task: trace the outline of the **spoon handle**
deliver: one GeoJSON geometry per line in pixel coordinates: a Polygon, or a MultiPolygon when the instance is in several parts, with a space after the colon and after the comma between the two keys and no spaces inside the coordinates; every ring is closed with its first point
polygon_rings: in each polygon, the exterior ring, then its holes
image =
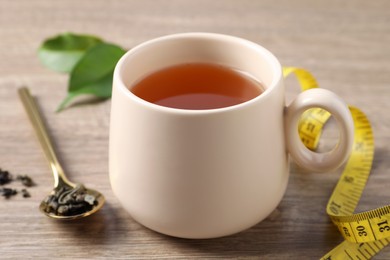
{"type": "Polygon", "coordinates": [[[50,139],[49,135],[39,111],[38,107],[34,99],[31,95],[27,87],[23,87],[18,89],[18,93],[21,100],[27,113],[31,123],[35,131],[39,141],[42,147],[46,157],[49,162],[54,178],[54,186],[57,187],[61,181],[69,185],[74,186],[66,177],[57,157],[55,153],[54,147],[50,139]]]}

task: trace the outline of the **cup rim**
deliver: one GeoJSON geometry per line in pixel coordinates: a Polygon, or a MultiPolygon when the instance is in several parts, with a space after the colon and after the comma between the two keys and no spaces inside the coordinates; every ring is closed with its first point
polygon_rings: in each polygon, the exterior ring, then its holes
{"type": "Polygon", "coordinates": [[[143,42],[132,48],[123,55],[115,66],[114,75],[113,88],[116,87],[125,95],[141,105],[146,106],[152,109],[170,113],[189,114],[203,114],[218,113],[240,109],[250,106],[266,98],[279,84],[282,78],[282,66],[276,57],[267,49],[256,43],[239,37],[217,33],[203,32],[189,32],[185,33],[179,33],[162,36],[143,42]],[[123,64],[130,56],[147,46],[163,41],[175,39],[179,39],[181,38],[203,38],[232,41],[245,45],[249,48],[257,49],[273,67],[275,74],[272,80],[271,84],[267,84],[265,91],[253,98],[244,102],[234,105],[220,108],[206,109],[186,109],[167,107],[149,102],[133,94],[129,88],[124,83],[122,70],[123,64]]]}

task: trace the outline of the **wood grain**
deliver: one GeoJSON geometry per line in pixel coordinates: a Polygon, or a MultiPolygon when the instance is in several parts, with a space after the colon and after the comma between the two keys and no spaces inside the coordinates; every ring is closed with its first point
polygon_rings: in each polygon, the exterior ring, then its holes
{"type": "MultiPolygon", "coordinates": [[[[369,1],[360,0],[352,1],[267,0],[167,1],[103,1],[0,0],[0,167],[15,174],[29,174],[39,184],[29,189],[32,197],[27,199],[17,196],[8,200],[0,198],[0,250],[2,259],[109,259],[215,259],[317,259],[343,240],[325,213],[326,203],[341,171],[323,174],[308,173],[291,163],[291,178],[285,197],[274,213],[265,220],[247,231],[228,237],[209,240],[186,240],[168,237],[149,230],[136,223],[121,207],[110,189],[107,163],[110,101],[73,107],[59,114],[53,112],[66,93],[67,76],[48,71],[40,65],[36,55],[37,48],[45,38],[67,31],[95,34],[107,40],[129,48],[145,40],[172,33],[194,31],[208,31],[236,35],[259,43],[274,52],[283,64],[302,67],[310,70],[317,78],[321,86],[337,93],[349,103],[362,109],[371,120],[376,138],[376,154],[372,173],[358,210],[367,210],[389,203],[390,167],[390,48],[390,2],[385,0],[369,1]],[[17,95],[16,88],[26,84],[37,98],[53,136],[61,159],[71,179],[84,183],[103,192],[107,199],[107,204],[99,213],[86,219],[72,222],[59,222],[48,219],[38,211],[38,203],[52,187],[51,174],[17,95]]],[[[321,144],[325,150],[335,143],[335,129],[330,126],[321,144]]],[[[296,81],[292,78],[286,81],[288,100],[298,93],[296,81]]],[[[374,259],[390,259],[390,249],[386,248],[374,259]]],[[[11,185],[20,188],[17,183],[11,185]]]]}

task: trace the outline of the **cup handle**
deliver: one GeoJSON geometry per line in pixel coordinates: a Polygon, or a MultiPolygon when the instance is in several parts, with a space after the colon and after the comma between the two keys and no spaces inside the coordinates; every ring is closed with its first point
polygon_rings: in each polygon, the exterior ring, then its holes
{"type": "Polygon", "coordinates": [[[301,92],[290,105],[285,109],[285,129],[287,148],[292,157],[298,165],[313,171],[321,172],[333,170],[343,164],[348,157],[352,149],[354,133],[354,127],[351,114],[346,104],[342,99],[332,92],[324,89],[316,88],[301,92]],[[338,144],[329,152],[321,153],[314,152],[305,147],[299,136],[298,129],[299,120],[303,112],[313,107],[318,107],[326,110],[332,114],[336,120],[340,132],[338,144]]]}

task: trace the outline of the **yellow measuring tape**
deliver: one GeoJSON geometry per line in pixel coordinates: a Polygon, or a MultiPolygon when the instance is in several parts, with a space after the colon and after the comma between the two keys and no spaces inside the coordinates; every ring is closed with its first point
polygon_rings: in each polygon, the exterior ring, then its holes
{"type": "MultiPolygon", "coordinates": [[[[364,113],[355,107],[349,106],[354,123],[355,131],[353,149],[340,178],[327,204],[327,213],[340,232],[346,240],[340,244],[320,259],[323,260],[329,260],[350,259],[354,260],[369,259],[390,243],[390,205],[360,213],[354,214],[355,209],[359,201],[369,175],[371,169],[374,153],[374,138],[370,123],[364,113]]],[[[299,124],[299,134],[304,144],[310,149],[315,150],[318,146],[319,141],[323,127],[331,116],[327,111],[319,108],[313,108],[304,113],[299,124]]],[[[309,72],[303,69],[294,67],[285,67],[283,70],[284,78],[291,74],[295,74],[300,84],[302,92],[308,89],[319,87],[316,80],[309,72]]]]}

